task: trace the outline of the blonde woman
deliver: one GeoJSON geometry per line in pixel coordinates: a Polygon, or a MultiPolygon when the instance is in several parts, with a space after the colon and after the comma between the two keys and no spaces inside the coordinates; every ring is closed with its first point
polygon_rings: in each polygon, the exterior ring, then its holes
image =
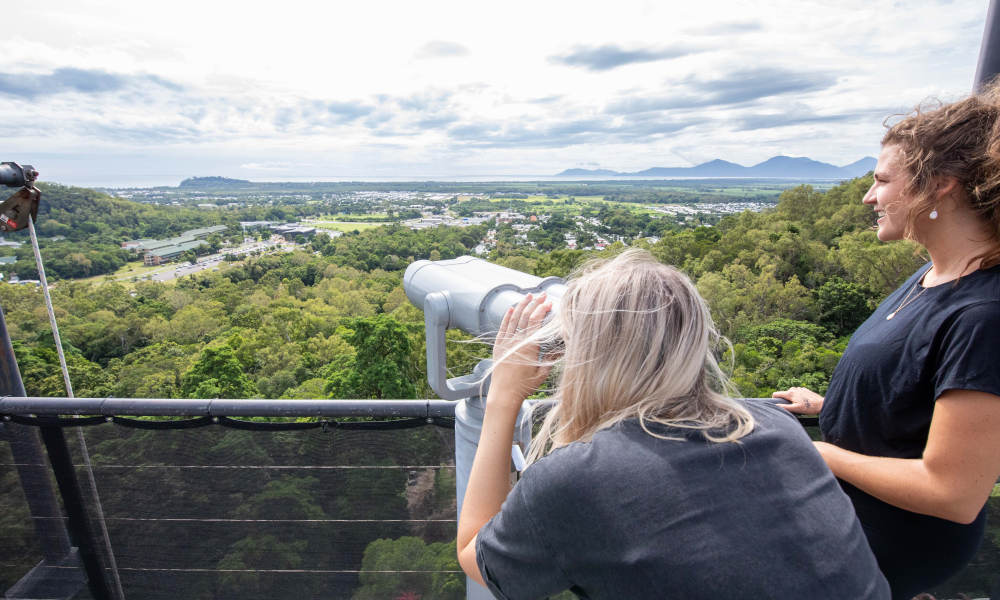
{"type": "Polygon", "coordinates": [[[740,402],[724,394],[727,384],[713,357],[714,330],[705,304],[687,277],[638,250],[628,250],[609,262],[589,265],[572,280],[553,319],[541,325],[552,305],[543,297],[527,298],[506,314],[494,348],[495,363],[481,438],[469,481],[458,529],[458,556],[464,571],[500,598],[540,598],[567,588],[585,598],[887,598],[889,592],[848,500],[793,416],[768,402],[740,402]],[[554,362],[559,370],[554,402],[529,450],[531,465],[511,490],[508,473],[513,430],[521,404],[543,381],[554,362]],[[564,353],[556,361],[539,362],[539,348],[560,339],[564,353]]]}

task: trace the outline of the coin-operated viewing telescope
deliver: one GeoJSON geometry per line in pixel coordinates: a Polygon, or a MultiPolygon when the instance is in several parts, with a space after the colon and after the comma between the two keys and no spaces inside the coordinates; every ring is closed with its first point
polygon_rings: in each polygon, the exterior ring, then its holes
{"type": "MultiPolygon", "coordinates": [[[[433,261],[423,260],[412,263],[404,273],[404,289],[408,297],[425,315],[428,381],[432,389],[443,399],[459,401],[455,408],[455,452],[457,509],[461,512],[469,476],[481,433],[489,381],[486,376],[493,361],[481,360],[470,375],[447,379],[445,333],[448,328],[459,329],[489,342],[493,342],[506,311],[530,293],[546,292],[556,310],[566,288],[562,280],[555,277],[541,278],[471,257],[465,256],[449,260],[433,261]]],[[[526,410],[523,406],[515,427],[512,451],[512,468],[519,471],[524,469],[523,450],[530,444],[531,428],[526,410]]],[[[467,600],[487,600],[493,597],[489,591],[467,578],[467,600]]]]}
{"type": "Polygon", "coordinates": [[[443,399],[455,400],[472,396],[484,395],[488,382],[483,382],[482,374],[490,365],[481,363],[471,375],[447,379],[445,332],[452,327],[492,342],[507,309],[517,303],[528,293],[537,294],[544,291],[553,302],[553,310],[557,310],[559,300],[567,288],[561,278],[555,277],[541,278],[472,257],[464,256],[455,259],[435,261],[422,260],[411,263],[404,275],[404,289],[409,299],[424,312],[426,331],[428,381],[432,389],[443,399]]]}

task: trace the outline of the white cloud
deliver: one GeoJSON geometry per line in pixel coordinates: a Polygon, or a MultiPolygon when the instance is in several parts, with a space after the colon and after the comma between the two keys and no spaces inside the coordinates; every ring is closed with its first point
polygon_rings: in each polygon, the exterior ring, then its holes
{"type": "Polygon", "coordinates": [[[38,6],[16,4],[6,8],[6,23],[35,23],[30,35],[16,33],[0,41],[0,114],[7,152],[30,157],[49,180],[113,182],[127,172],[157,180],[180,173],[263,177],[285,163],[301,177],[545,174],[586,162],[626,171],[716,158],[752,165],[778,152],[843,164],[877,151],[883,117],[933,95],[952,100],[970,89],[986,11],[979,3],[910,2],[905,10],[887,0],[828,3],[787,0],[758,4],[653,3],[631,0],[595,7],[565,0],[542,3],[514,0],[503,5],[450,1],[317,4],[303,0],[287,0],[278,11],[261,2],[66,0],[38,6]]]}
{"type": "Polygon", "coordinates": [[[444,58],[465,56],[469,54],[469,49],[461,44],[445,41],[435,40],[425,44],[417,51],[415,56],[420,59],[437,58],[444,58]]]}
{"type": "Polygon", "coordinates": [[[276,163],[247,163],[240,165],[240,168],[255,171],[286,171],[294,168],[296,166],[291,163],[283,162],[276,163]]]}

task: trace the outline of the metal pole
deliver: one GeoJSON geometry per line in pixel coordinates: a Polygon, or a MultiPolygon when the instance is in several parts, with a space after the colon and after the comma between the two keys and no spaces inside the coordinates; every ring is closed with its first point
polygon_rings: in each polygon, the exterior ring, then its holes
{"type": "MultiPolygon", "coordinates": [[[[0,426],[0,430],[9,441],[12,455],[44,559],[7,592],[21,596],[31,597],[35,590],[43,588],[56,597],[73,597],[83,585],[82,576],[67,576],[66,566],[80,566],[75,549],[71,545],[69,535],[51,483],[50,475],[37,431],[33,428],[5,424],[0,426]]],[[[3,313],[0,307],[0,395],[24,395],[25,391],[3,313]]]]}
{"type": "Polygon", "coordinates": [[[98,556],[94,542],[97,538],[89,524],[85,512],[83,499],[70,454],[62,429],[57,426],[41,426],[41,434],[49,455],[49,459],[63,500],[69,526],[79,549],[82,562],[87,575],[87,584],[92,596],[96,600],[109,600],[113,597],[98,556]]]}
{"type": "Polygon", "coordinates": [[[344,400],[322,399],[277,400],[259,399],[184,399],[25,397],[22,390],[19,395],[0,397],[0,415],[84,415],[107,416],[206,416],[317,417],[358,416],[377,417],[453,417],[456,402],[445,400],[344,400]]]}
{"type": "Polygon", "coordinates": [[[991,0],[987,11],[986,20],[977,66],[974,82],[974,92],[980,92],[983,86],[1000,73],[1000,13],[997,6],[997,0],[991,0]]]}
{"type": "MultiPolygon", "coordinates": [[[[70,551],[69,537],[64,524],[59,520],[61,514],[50,480],[48,470],[37,431],[33,428],[8,425],[4,427],[25,495],[44,558],[54,563],[63,559],[70,551]]],[[[24,395],[25,391],[7,329],[2,309],[0,309],[0,382],[0,395],[24,395]]]]}
{"type": "MultiPolygon", "coordinates": [[[[486,397],[476,396],[459,401],[455,409],[455,455],[457,512],[460,517],[470,474],[482,430],[486,401],[486,397]]],[[[519,426],[515,432],[514,441],[525,451],[530,441],[531,429],[529,420],[525,418],[525,409],[523,407],[518,419],[519,426]]],[[[491,600],[494,596],[488,590],[466,576],[466,600],[491,600]]],[[[481,379],[483,372],[490,365],[491,361],[486,360],[479,362],[472,375],[481,379]]]]}
{"type": "MultiPolygon", "coordinates": [[[[982,91],[983,87],[1000,73],[1000,11],[997,0],[990,0],[987,11],[985,24],[973,87],[973,92],[978,93],[982,91]]],[[[993,584],[992,598],[1000,598],[1000,576],[997,577],[993,584]]]]}

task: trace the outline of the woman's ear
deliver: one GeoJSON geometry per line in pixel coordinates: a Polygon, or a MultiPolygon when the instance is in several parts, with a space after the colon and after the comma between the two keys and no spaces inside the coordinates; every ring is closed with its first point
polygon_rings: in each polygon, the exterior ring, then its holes
{"type": "Polygon", "coordinates": [[[958,179],[952,176],[938,176],[935,187],[935,199],[937,203],[943,203],[957,199],[957,194],[961,189],[961,184],[958,179]]]}

